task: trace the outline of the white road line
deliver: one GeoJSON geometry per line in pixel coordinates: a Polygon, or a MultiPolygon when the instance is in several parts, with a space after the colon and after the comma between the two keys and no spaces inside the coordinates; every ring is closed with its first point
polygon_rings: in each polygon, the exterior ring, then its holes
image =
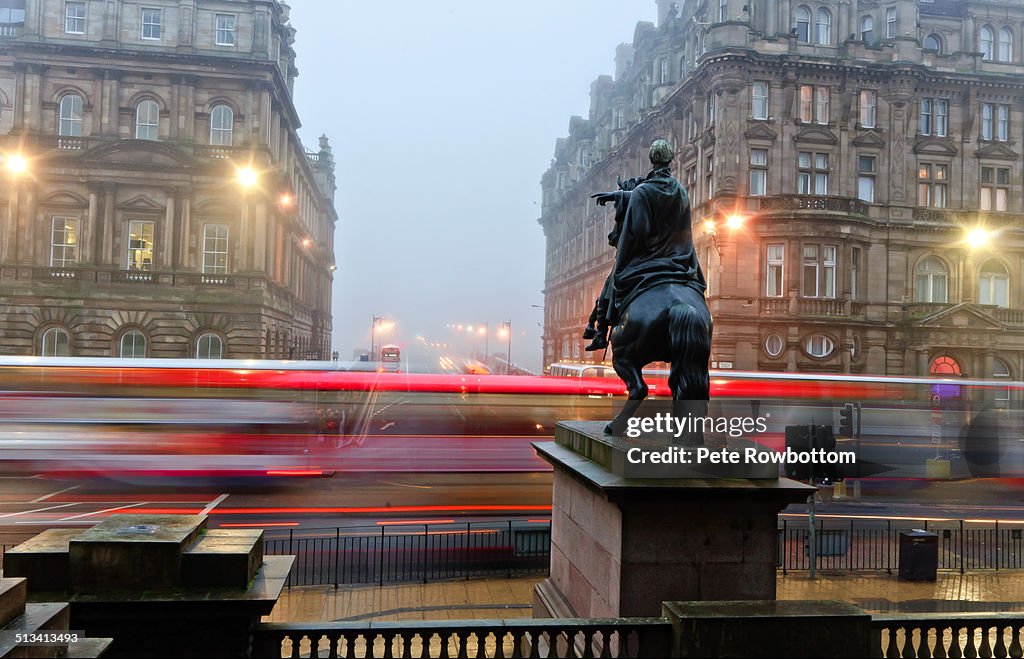
{"type": "Polygon", "coordinates": [[[74,485],[58,491],[39,497],[31,501],[31,503],[38,503],[46,500],[52,497],[75,489],[81,486],[79,485],[74,485]]]}
{"type": "Polygon", "coordinates": [[[37,509],[5,514],[0,515],[0,518],[5,518],[12,517],[40,512],[72,506],[81,505],[76,502],[74,503],[68,503],[37,509]]]}
{"type": "Polygon", "coordinates": [[[58,521],[60,522],[64,522],[84,517],[96,515],[139,506],[147,505],[150,502],[141,502],[97,511],[89,512],[67,517],[58,521]]]}
{"type": "Polygon", "coordinates": [[[229,494],[225,493],[220,495],[212,501],[202,510],[200,514],[203,515],[207,514],[211,511],[221,503],[228,498],[229,494]]]}

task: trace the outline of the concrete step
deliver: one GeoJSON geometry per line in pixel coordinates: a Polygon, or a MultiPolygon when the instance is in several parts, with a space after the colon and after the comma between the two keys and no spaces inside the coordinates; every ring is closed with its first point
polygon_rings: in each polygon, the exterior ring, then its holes
{"type": "Polygon", "coordinates": [[[49,529],[7,551],[4,557],[4,572],[6,576],[25,577],[29,582],[28,587],[32,592],[53,591],[64,591],[68,586],[69,541],[81,533],[82,529],[49,529]]]}
{"type": "Polygon", "coordinates": [[[183,553],[181,563],[182,585],[186,587],[212,587],[247,588],[263,563],[263,531],[259,529],[233,530],[215,529],[207,532],[183,553]]]}
{"type": "Polygon", "coordinates": [[[91,659],[102,657],[110,647],[113,639],[107,638],[82,638],[76,643],[69,645],[67,653],[63,656],[69,659],[91,659]]]}
{"type": "Polygon", "coordinates": [[[27,591],[27,586],[25,578],[0,578],[0,628],[24,614],[27,591]]]}
{"type": "Polygon", "coordinates": [[[65,631],[69,628],[70,608],[67,603],[30,603],[25,606],[25,613],[1,629],[5,633],[0,636],[0,657],[21,659],[27,657],[56,658],[65,653],[65,646],[37,646],[21,645],[16,643],[16,634],[20,633],[24,634],[65,631]]]}

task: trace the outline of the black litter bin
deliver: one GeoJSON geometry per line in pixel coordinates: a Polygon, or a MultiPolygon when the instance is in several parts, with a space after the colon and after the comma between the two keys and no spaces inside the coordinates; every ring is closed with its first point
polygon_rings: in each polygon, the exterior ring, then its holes
{"type": "Polygon", "coordinates": [[[938,557],[938,536],[934,533],[917,529],[909,531],[900,531],[899,536],[899,576],[900,580],[923,581],[935,581],[937,577],[938,557]]]}

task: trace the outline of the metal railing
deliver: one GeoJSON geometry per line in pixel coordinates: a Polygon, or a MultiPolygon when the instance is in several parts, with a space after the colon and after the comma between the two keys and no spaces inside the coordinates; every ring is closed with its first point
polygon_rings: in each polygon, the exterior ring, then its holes
{"type": "Polygon", "coordinates": [[[269,555],[295,555],[296,560],[288,581],[288,586],[390,583],[494,576],[507,577],[547,573],[550,561],[550,522],[506,521],[494,523],[474,522],[459,524],[402,526],[400,531],[392,526],[382,526],[376,529],[337,528],[333,529],[290,531],[286,537],[272,536],[265,540],[265,553],[269,555]]]}
{"type": "Polygon", "coordinates": [[[791,570],[809,570],[813,559],[816,569],[843,571],[885,571],[890,574],[899,568],[899,533],[911,529],[920,529],[935,532],[938,537],[938,569],[959,571],[976,570],[1024,569],[1024,521],[1017,525],[968,523],[963,520],[951,520],[942,522],[902,520],[895,524],[892,520],[861,522],[851,519],[846,521],[820,521],[815,524],[815,545],[812,552],[808,522],[784,520],[778,530],[778,567],[785,573],[791,570]]]}
{"type": "Polygon", "coordinates": [[[268,623],[259,625],[253,632],[252,657],[439,657],[669,657],[672,651],[672,624],[665,618],[564,619],[524,619],[506,620],[429,621],[333,623],[268,623]]]}

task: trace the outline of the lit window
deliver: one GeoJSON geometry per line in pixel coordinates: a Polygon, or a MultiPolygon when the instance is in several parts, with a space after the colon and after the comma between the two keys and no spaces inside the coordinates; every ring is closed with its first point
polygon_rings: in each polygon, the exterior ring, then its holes
{"type": "Polygon", "coordinates": [[[71,34],[84,35],[86,30],[86,2],[69,1],[65,3],[65,34],[71,34]]]}
{"type": "Polygon", "coordinates": [[[63,217],[53,216],[51,223],[51,233],[50,266],[56,268],[62,268],[76,265],[78,261],[79,233],[79,219],[72,217],[63,217]]]}
{"type": "Polygon", "coordinates": [[[813,357],[822,358],[830,356],[834,349],[834,343],[831,338],[823,335],[812,335],[806,339],[806,352],[813,357]]]}
{"type": "Polygon", "coordinates": [[[864,128],[874,128],[876,125],[877,109],[877,93],[873,90],[861,90],[860,95],[860,125],[864,128]]]}
{"type": "Polygon", "coordinates": [[[1008,210],[1008,202],[1010,178],[1010,169],[999,167],[981,167],[980,209],[986,211],[997,211],[1002,212],[1008,210]]]}
{"type": "Polygon", "coordinates": [[[152,140],[154,141],[158,139],[159,120],[159,107],[155,101],[149,100],[144,100],[138,104],[136,112],[136,139],[141,140],[152,140]]]}
{"type": "Polygon", "coordinates": [[[82,97],[75,94],[67,94],[61,98],[59,105],[59,121],[58,134],[62,136],[77,137],[82,135],[83,119],[83,102],[82,97]]]}
{"type": "Polygon", "coordinates": [[[214,274],[228,274],[228,226],[218,224],[206,224],[204,230],[203,253],[203,273],[214,274]]]}
{"type": "Polygon", "coordinates": [[[196,346],[196,359],[222,359],[223,344],[222,340],[218,334],[208,332],[203,334],[198,338],[196,346]]]}
{"type": "Polygon", "coordinates": [[[771,334],[766,338],[765,347],[766,352],[772,357],[776,357],[780,355],[784,348],[784,342],[781,336],[777,334],[771,334]]]}
{"type": "Polygon", "coordinates": [[[67,332],[60,328],[52,327],[44,331],[41,341],[41,350],[40,355],[44,357],[66,357],[70,356],[70,338],[67,332]]]}
{"type": "Polygon", "coordinates": [[[219,105],[213,108],[210,117],[210,144],[217,146],[231,146],[233,139],[233,112],[231,108],[225,105],[219,105]]]}
{"type": "Polygon", "coordinates": [[[229,14],[216,14],[215,19],[215,44],[219,46],[234,46],[236,43],[236,16],[229,14]]]}
{"type": "Polygon", "coordinates": [[[915,301],[921,303],[938,303],[945,304],[948,300],[948,271],[945,265],[938,257],[929,256],[918,263],[915,272],[915,301]]]}
{"type": "Polygon", "coordinates": [[[929,371],[930,375],[952,375],[959,376],[961,373],[961,369],[957,361],[952,358],[945,356],[935,358],[931,365],[929,371]]]}
{"type": "Polygon", "coordinates": [[[154,8],[143,8],[141,11],[141,38],[145,40],[161,40],[161,10],[154,8]]]}
{"type": "Polygon", "coordinates": [[[933,163],[921,162],[918,167],[918,205],[924,207],[945,208],[947,204],[947,196],[949,175],[948,171],[949,165],[944,163],[933,163]]]}
{"type": "Polygon", "coordinates": [[[130,220],[129,225],[127,264],[127,270],[144,271],[151,271],[153,264],[153,255],[154,221],[130,220]]]}
{"type": "Polygon", "coordinates": [[[146,337],[140,332],[133,330],[127,332],[121,337],[120,344],[120,358],[145,358],[147,345],[146,337]]]}
{"type": "Polygon", "coordinates": [[[995,305],[1003,308],[1008,306],[1008,286],[1009,278],[1006,268],[997,261],[988,261],[982,268],[979,275],[979,284],[978,303],[982,305],[995,305]]]}

